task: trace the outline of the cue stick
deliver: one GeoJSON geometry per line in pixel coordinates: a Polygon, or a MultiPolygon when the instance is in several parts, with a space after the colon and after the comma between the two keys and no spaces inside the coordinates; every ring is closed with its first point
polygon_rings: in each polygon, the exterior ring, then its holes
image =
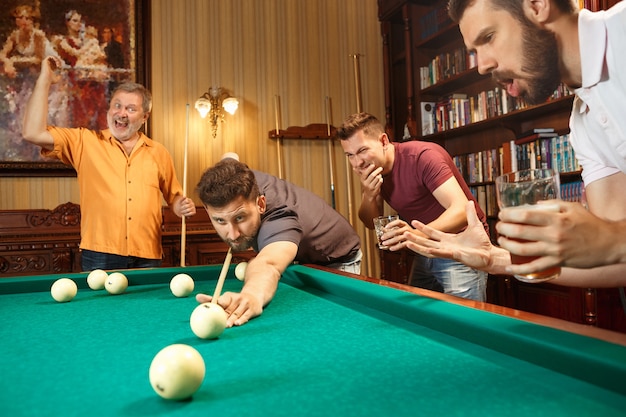
{"type": "Polygon", "coordinates": [[[279,123],[280,115],[280,98],[278,94],[274,96],[275,120],[275,127],[277,139],[277,149],[278,171],[278,176],[281,180],[283,177],[282,149],[282,140],[280,136],[280,121],[279,123]]]}
{"type": "MultiPolygon", "coordinates": [[[[346,170],[348,206],[348,217],[351,225],[354,226],[353,194],[352,174],[349,162],[345,164],[346,170]]],[[[350,55],[353,59],[353,65],[355,80],[356,100],[357,108],[357,112],[361,112],[360,76],[359,61],[360,53],[350,55]]]]}
{"type": "MultiPolygon", "coordinates": [[[[360,75],[360,64],[359,60],[361,55],[357,53],[352,55],[353,59],[354,67],[355,89],[356,101],[357,112],[362,112],[361,78],[360,75]]],[[[366,269],[365,273],[369,275],[369,272],[372,266],[371,263],[372,256],[371,255],[371,235],[372,231],[368,228],[364,228],[365,248],[365,256],[368,261],[365,265],[366,269]]],[[[349,191],[348,199],[352,198],[352,191],[349,191]]],[[[347,164],[347,174],[351,174],[347,164]]],[[[351,185],[351,180],[347,182],[351,185]]],[[[348,178],[352,178],[350,175],[348,178]]]]}
{"type": "Polygon", "coordinates": [[[232,257],[232,252],[231,248],[229,248],[223,265],[221,270],[215,290],[213,297],[211,301],[212,304],[216,304],[221,292],[231,261],[232,257]]]}
{"type": "Polygon", "coordinates": [[[335,193],[334,176],[334,160],[333,143],[333,139],[331,136],[331,121],[330,98],[326,95],[326,112],[327,126],[328,142],[328,146],[330,178],[331,202],[333,209],[336,209],[335,193]]]}
{"type": "MultiPolygon", "coordinates": [[[[187,194],[187,182],[188,160],[188,142],[189,120],[189,102],[186,105],[186,118],[184,150],[183,182],[183,198],[186,198],[187,194]]],[[[181,245],[180,266],[185,268],[186,264],[185,254],[186,252],[186,218],[183,214],[181,225],[181,245]]]]}
{"type": "Polygon", "coordinates": [[[357,112],[362,112],[362,101],[361,90],[360,69],[360,65],[359,61],[361,54],[356,53],[352,55],[354,62],[355,86],[356,100],[357,112]]]}

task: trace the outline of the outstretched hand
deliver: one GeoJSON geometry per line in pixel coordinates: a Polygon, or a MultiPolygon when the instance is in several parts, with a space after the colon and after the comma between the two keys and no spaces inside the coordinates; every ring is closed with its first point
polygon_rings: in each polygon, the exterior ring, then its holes
{"type": "MultiPolygon", "coordinates": [[[[258,299],[248,294],[244,293],[224,292],[219,298],[217,302],[224,310],[227,315],[227,327],[243,325],[253,318],[262,314],[263,308],[258,299]]],[[[196,294],[196,300],[200,303],[204,303],[211,302],[213,297],[206,294],[196,294]]]]}
{"type": "Polygon", "coordinates": [[[463,232],[456,234],[442,232],[432,228],[416,220],[411,221],[413,227],[427,236],[427,239],[409,231],[403,233],[404,240],[401,245],[421,255],[432,258],[436,257],[452,259],[479,270],[488,270],[493,264],[492,256],[493,246],[484,228],[483,224],[478,218],[473,201],[469,201],[466,206],[466,211],[468,226],[463,232]]]}

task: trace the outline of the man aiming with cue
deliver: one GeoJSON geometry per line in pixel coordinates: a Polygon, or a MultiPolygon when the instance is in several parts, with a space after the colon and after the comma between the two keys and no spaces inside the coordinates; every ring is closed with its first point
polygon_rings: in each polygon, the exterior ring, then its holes
{"type": "MultiPolygon", "coordinates": [[[[347,220],[318,196],[307,190],[268,174],[253,170],[237,160],[236,154],[231,154],[204,172],[197,186],[197,192],[219,236],[236,252],[253,248],[258,254],[249,262],[245,272],[243,288],[240,293],[226,292],[218,297],[217,303],[228,313],[227,326],[240,325],[259,315],[274,296],[282,273],[292,262],[316,264],[353,273],[360,273],[361,258],[360,239],[347,220]]],[[[201,303],[212,301],[213,297],[205,294],[198,294],[196,300],[201,303]]]]}

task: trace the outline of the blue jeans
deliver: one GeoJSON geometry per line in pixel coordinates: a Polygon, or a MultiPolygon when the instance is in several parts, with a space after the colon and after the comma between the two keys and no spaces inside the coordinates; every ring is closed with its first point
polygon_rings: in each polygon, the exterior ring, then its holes
{"type": "Polygon", "coordinates": [[[91,271],[97,269],[109,270],[160,267],[162,260],[160,259],[150,259],[131,256],[124,256],[87,250],[81,250],[81,267],[83,271],[91,271]]]}
{"type": "Polygon", "coordinates": [[[475,270],[459,262],[447,259],[439,258],[429,258],[416,254],[413,263],[409,283],[413,286],[436,291],[468,299],[479,301],[486,301],[486,291],[487,273],[482,271],[475,270]]]}
{"type": "Polygon", "coordinates": [[[326,267],[339,270],[345,272],[347,272],[359,275],[360,274],[362,258],[362,251],[359,249],[358,253],[351,259],[347,261],[343,262],[339,262],[327,265],[326,267]]]}

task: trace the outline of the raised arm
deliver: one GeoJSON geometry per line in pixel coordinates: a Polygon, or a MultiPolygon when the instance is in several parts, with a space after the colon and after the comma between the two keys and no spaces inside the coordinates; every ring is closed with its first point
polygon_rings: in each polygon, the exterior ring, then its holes
{"type": "Polygon", "coordinates": [[[445,210],[438,218],[429,223],[429,226],[435,229],[451,233],[456,233],[464,229],[467,225],[466,208],[468,200],[456,178],[452,176],[442,184],[434,190],[433,195],[445,210]]]}
{"type": "Polygon", "coordinates": [[[54,143],[53,138],[47,130],[48,104],[48,98],[50,86],[58,80],[58,76],[54,71],[62,65],[61,61],[57,58],[49,56],[42,61],[41,70],[40,74],[36,82],[31,96],[28,101],[25,111],[22,132],[23,139],[27,141],[48,150],[52,150],[54,143]]]}

